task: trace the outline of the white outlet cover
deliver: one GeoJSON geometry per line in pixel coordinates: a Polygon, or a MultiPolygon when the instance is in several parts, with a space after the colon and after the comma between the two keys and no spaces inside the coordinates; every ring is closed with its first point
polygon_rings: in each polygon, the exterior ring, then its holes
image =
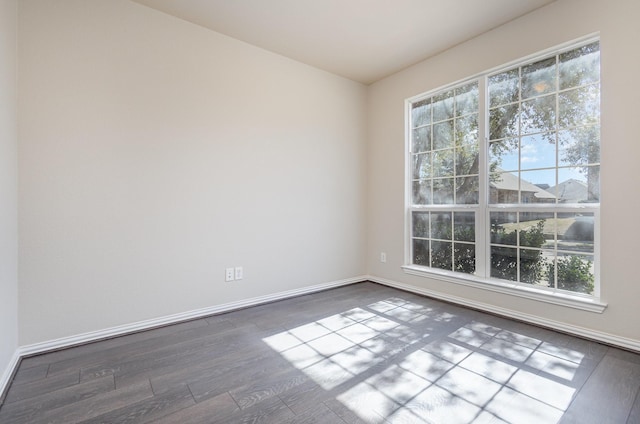
{"type": "Polygon", "coordinates": [[[226,268],[225,271],[225,281],[233,281],[234,279],[234,268],[226,268]]]}

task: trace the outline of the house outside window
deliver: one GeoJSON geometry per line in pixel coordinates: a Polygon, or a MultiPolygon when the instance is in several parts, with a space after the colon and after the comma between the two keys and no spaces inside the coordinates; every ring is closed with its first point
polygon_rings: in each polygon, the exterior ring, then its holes
{"type": "Polygon", "coordinates": [[[543,53],[538,56],[414,98],[407,101],[407,216],[406,271],[420,275],[439,275],[549,294],[556,293],[595,298],[599,297],[598,240],[600,198],[600,50],[597,38],[543,53]]]}

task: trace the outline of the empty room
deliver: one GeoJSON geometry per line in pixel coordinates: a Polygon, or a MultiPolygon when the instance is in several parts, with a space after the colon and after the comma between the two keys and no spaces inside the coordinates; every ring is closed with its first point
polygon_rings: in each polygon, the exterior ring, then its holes
{"type": "Polygon", "coordinates": [[[0,423],[511,423],[640,423],[640,268],[634,263],[640,228],[634,224],[640,179],[632,173],[640,155],[635,126],[640,105],[637,83],[640,2],[629,0],[0,0],[0,423]]]}

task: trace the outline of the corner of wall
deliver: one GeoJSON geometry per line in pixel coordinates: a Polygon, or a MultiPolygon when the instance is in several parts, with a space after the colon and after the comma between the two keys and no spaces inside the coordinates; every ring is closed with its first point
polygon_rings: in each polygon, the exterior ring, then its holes
{"type": "Polygon", "coordinates": [[[17,111],[16,82],[17,52],[17,0],[0,0],[0,92],[4,94],[0,99],[0,297],[0,402],[3,398],[3,394],[19,362],[18,346],[18,290],[17,253],[18,247],[17,230],[17,111]]]}

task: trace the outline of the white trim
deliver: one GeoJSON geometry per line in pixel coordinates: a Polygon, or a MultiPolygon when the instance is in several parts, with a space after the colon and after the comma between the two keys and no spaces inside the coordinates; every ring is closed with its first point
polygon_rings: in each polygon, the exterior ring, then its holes
{"type": "Polygon", "coordinates": [[[4,402],[4,398],[7,390],[15,372],[16,372],[21,359],[20,350],[18,347],[14,353],[12,357],[4,371],[0,379],[0,407],[4,402]]]}
{"type": "Polygon", "coordinates": [[[194,310],[108,328],[33,344],[20,347],[16,353],[21,357],[25,357],[74,346],[142,331],[217,314],[223,313],[298,296],[365,281],[367,276],[359,276],[352,278],[325,283],[252,298],[194,310]]]}
{"type": "Polygon", "coordinates": [[[523,284],[504,282],[494,279],[487,279],[471,275],[443,271],[427,270],[422,267],[412,266],[402,266],[403,271],[408,274],[422,277],[426,277],[447,282],[524,298],[596,313],[602,313],[609,304],[601,302],[598,298],[587,296],[582,296],[578,294],[573,295],[568,293],[527,286],[523,284]]]}
{"type": "Polygon", "coordinates": [[[640,353],[640,340],[632,339],[603,332],[573,325],[500,307],[455,296],[446,294],[431,290],[369,275],[367,279],[373,282],[406,291],[438,299],[487,312],[537,325],[566,333],[634,351],[640,353]]]}

